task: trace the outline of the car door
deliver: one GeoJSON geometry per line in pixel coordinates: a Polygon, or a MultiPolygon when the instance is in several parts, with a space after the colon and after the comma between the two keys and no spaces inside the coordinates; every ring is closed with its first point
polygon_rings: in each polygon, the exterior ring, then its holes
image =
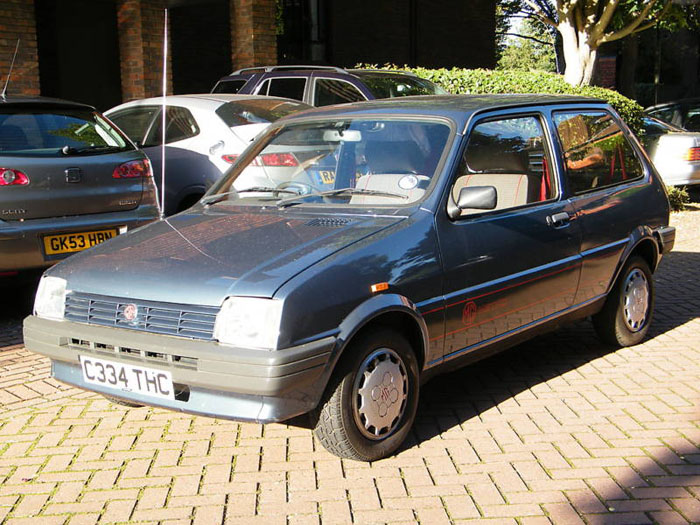
{"type": "Polygon", "coordinates": [[[554,111],[552,117],[563,161],[564,181],[581,226],[583,237],[581,248],[582,256],[582,272],[576,303],[583,303],[599,297],[606,293],[611,283],[625,248],[629,243],[632,232],[642,222],[640,218],[647,212],[639,209],[638,204],[643,198],[629,199],[630,195],[650,190],[647,176],[636,150],[613,115],[604,108],[574,108],[554,111]]]}
{"type": "Polygon", "coordinates": [[[457,172],[453,176],[447,198],[455,206],[462,188],[493,186],[498,194],[496,208],[491,210],[463,209],[455,219],[442,212],[437,214],[437,226],[445,274],[444,304],[445,314],[444,359],[451,359],[534,326],[565,311],[573,305],[580,271],[580,233],[571,202],[561,198],[561,191],[551,158],[551,143],[546,132],[546,121],[536,112],[482,117],[471,127],[457,172]]]}

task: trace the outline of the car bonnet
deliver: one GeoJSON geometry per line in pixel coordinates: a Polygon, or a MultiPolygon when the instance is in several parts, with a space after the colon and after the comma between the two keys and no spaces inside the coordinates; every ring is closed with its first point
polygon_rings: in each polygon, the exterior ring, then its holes
{"type": "Polygon", "coordinates": [[[337,216],[301,214],[291,215],[287,212],[240,207],[221,213],[211,211],[184,213],[137,230],[74,256],[50,270],[49,274],[68,279],[68,290],[99,295],[175,303],[217,306],[229,295],[271,297],[288,280],[326,257],[400,221],[402,217],[390,216],[337,216]]]}

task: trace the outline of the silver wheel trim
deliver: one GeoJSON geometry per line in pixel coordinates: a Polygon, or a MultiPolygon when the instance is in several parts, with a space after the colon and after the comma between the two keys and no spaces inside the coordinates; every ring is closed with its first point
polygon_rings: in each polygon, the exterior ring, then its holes
{"type": "Polygon", "coordinates": [[[643,271],[635,267],[628,275],[624,283],[622,303],[623,311],[623,318],[628,329],[632,332],[637,332],[644,328],[648,315],[650,296],[649,284],[643,271]]]}
{"type": "Polygon", "coordinates": [[[358,429],[364,437],[376,441],[384,439],[394,432],[403,418],[407,403],[409,385],[405,365],[396,352],[387,348],[381,348],[374,351],[363,361],[358,370],[353,386],[352,395],[352,410],[354,419],[358,429]]]}

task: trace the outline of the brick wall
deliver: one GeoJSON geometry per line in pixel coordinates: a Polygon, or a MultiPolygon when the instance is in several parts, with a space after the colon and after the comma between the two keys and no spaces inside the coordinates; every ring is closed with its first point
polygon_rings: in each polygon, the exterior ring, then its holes
{"type": "MultiPolygon", "coordinates": [[[[162,76],[164,11],[167,0],[117,0],[117,22],[119,26],[122,93],[123,101],[156,96],[162,94],[162,76]]],[[[172,93],[172,70],[168,66],[168,93],[172,93]]]]}
{"type": "Polygon", "coordinates": [[[33,0],[1,0],[0,5],[0,92],[4,86],[18,37],[21,38],[20,46],[7,93],[11,95],[39,95],[40,89],[40,82],[37,49],[36,29],[33,0]]]}
{"type": "Polygon", "coordinates": [[[265,65],[273,65],[277,63],[277,41],[275,24],[276,0],[230,0],[232,55],[232,65],[234,69],[246,67],[265,65]]]}

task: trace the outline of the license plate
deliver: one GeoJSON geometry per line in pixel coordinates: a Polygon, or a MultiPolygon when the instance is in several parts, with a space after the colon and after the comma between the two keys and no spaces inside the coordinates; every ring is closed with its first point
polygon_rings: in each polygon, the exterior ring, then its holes
{"type": "Polygon", "coordinates": [[[74,233],[51,235],[43,237],[44,248],[47,255],[53,255],[71,253],[80,251],[89,248],[114,237],[119,234],[119,229],[115,228],[113,229],[74,233]]]}
{"type": "Polygon", "coordinates": [[[125,392],[136,393],[154,397],[174,400],[174,392],[172,374],[168,371],[157,370],[145,367],[127,364],[81,355],[80,360],[83,379],[86,383],[108,387],[125,392]]]}

